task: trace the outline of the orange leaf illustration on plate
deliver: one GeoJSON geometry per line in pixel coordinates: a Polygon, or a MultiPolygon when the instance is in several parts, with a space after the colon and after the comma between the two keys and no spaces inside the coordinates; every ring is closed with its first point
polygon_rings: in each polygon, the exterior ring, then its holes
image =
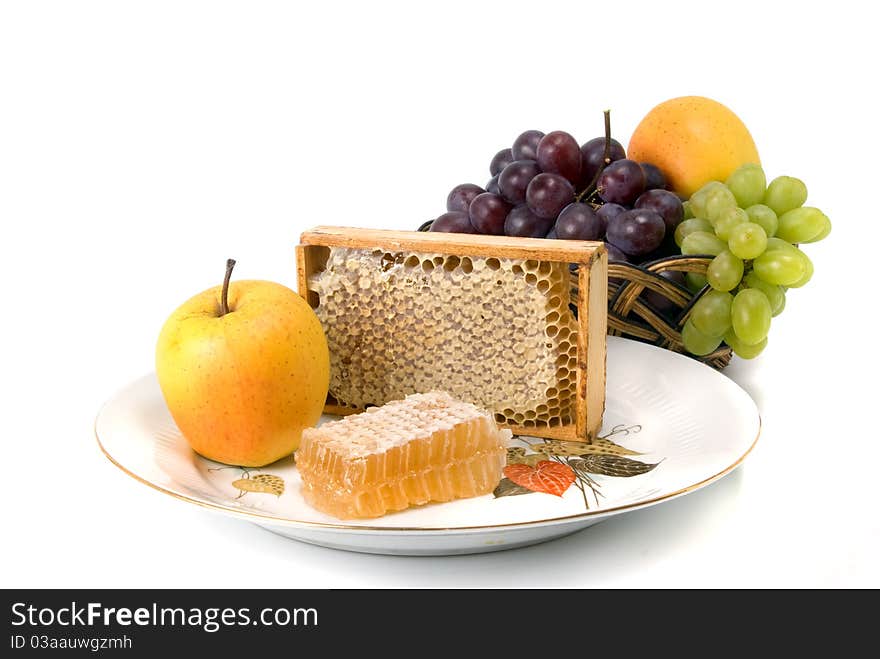
{"type": "Polygon", "coordinates": [[[506,477],[515,483],[530,490],[560,496],[572,485],[576,477],[574,471],[567,465],[554,461],[542,460],[533,467],[526,464],[513,464],[504,468],[503,472],[506,477]]]}

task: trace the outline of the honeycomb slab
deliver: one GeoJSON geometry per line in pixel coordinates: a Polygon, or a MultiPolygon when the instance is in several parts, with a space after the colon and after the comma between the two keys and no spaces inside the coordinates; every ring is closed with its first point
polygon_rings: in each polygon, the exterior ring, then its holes
{"type": "Polygon", "coordinates": [[[402,398],[410,393],[443,390],[492,412],[499,424],[539,428],[573,423],[577,373],[577,321],[570,308],[570,276],[566,263],[363,249],[331,246],[325,267],[309,279],[309,289],[317,295],[316,311],[327,336],[331,359],[330,394],[338,404],[356,411],[402,398]]]}
{"type": "Polygon", "coordinates": [[[444,391],[414,395],[304,431],[301,445],[296,454],[297,467],[302,479],[302,492],[306,501],[317,509],[341,519],[376,517],[411,506],[482,495],[492,492],[500,480],[506,457],[506,443],[511,431],[499,430],[491,415],[471,404],[457,400],[444,391]]]}

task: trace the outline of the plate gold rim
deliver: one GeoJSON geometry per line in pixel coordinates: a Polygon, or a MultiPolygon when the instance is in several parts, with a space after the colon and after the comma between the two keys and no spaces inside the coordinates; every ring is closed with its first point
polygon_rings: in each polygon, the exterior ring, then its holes
{"type": "Polygon", "coordinates": [[[752,451],[757,443],[762,431],[762,417],[757,412],[758,428],[756,436],[744,453],[731,464],[715,474],[695,483],[675,491],[653,498],[613,507],[547,519],[489,525],[450,527],[392,527],[304,521],[272,516],[249,511],[234,510],[223,505],[201,500],[170,490],[136,474],[116,460],[107,450],[101,441],[97,426],[103,407],[96,417],[94,424],[95,439],[101,451],[109,461],[130,477],[158,491],[171,496],[176,499],[228,515],[239,517],[255,523],[272,524],[281,526],[327,530],[379,533],[385,532],[433,534],[447,534],[459,532],[473,532],[483,530],[498,530],[542,526],[557,523],[566,523],[614,514],[646,507],[695,491],[721,478],[736,469],[752,451]]]}

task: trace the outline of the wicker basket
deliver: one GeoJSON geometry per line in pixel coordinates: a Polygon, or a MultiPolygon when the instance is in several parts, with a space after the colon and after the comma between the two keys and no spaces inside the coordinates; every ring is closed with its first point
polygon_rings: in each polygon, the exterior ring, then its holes
{"type": "MultiPolygon", "coordinates": [[[[617,262],[609,262],[608,273],[609,282],[608,303],[608,334],[634,339],[684,354],[707,364],[719,370],[728,365],[732,356],[732,350],[724,344],[708,355],[696,356],[687,352],[682,343],[681,330],[695,302],[704,294],[708,287],[695,294],[658,274],[667,271],[691,272],[704,275],[713,256],[671,256],[640,265],[617,262]],[[677,311],[673,313],[658,313],[641,295],[645,288],[655,292],[671,303],[677,311]]],[[[575,276],[572,281],[573,294],[576,295],[577,281],[575,276]]]]}

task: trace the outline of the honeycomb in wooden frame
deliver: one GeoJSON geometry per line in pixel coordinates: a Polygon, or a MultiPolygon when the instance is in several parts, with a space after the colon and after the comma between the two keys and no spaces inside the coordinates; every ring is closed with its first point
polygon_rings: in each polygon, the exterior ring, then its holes
{"type": "Polygon", "coordinates": [[[331,358],[330,393],[339,405],[356,410],[402,398],[407,394],[441,389],[491,411],[500,424],[525,427],[552,427],[573,423],[577,374],[577,321],[570,307],[570,275],[567,263],[544,261],[338,247],[331,247],[324,268],[309,279],[309,290],[318,296],[315,310],[327,335],[331,358]]]}

